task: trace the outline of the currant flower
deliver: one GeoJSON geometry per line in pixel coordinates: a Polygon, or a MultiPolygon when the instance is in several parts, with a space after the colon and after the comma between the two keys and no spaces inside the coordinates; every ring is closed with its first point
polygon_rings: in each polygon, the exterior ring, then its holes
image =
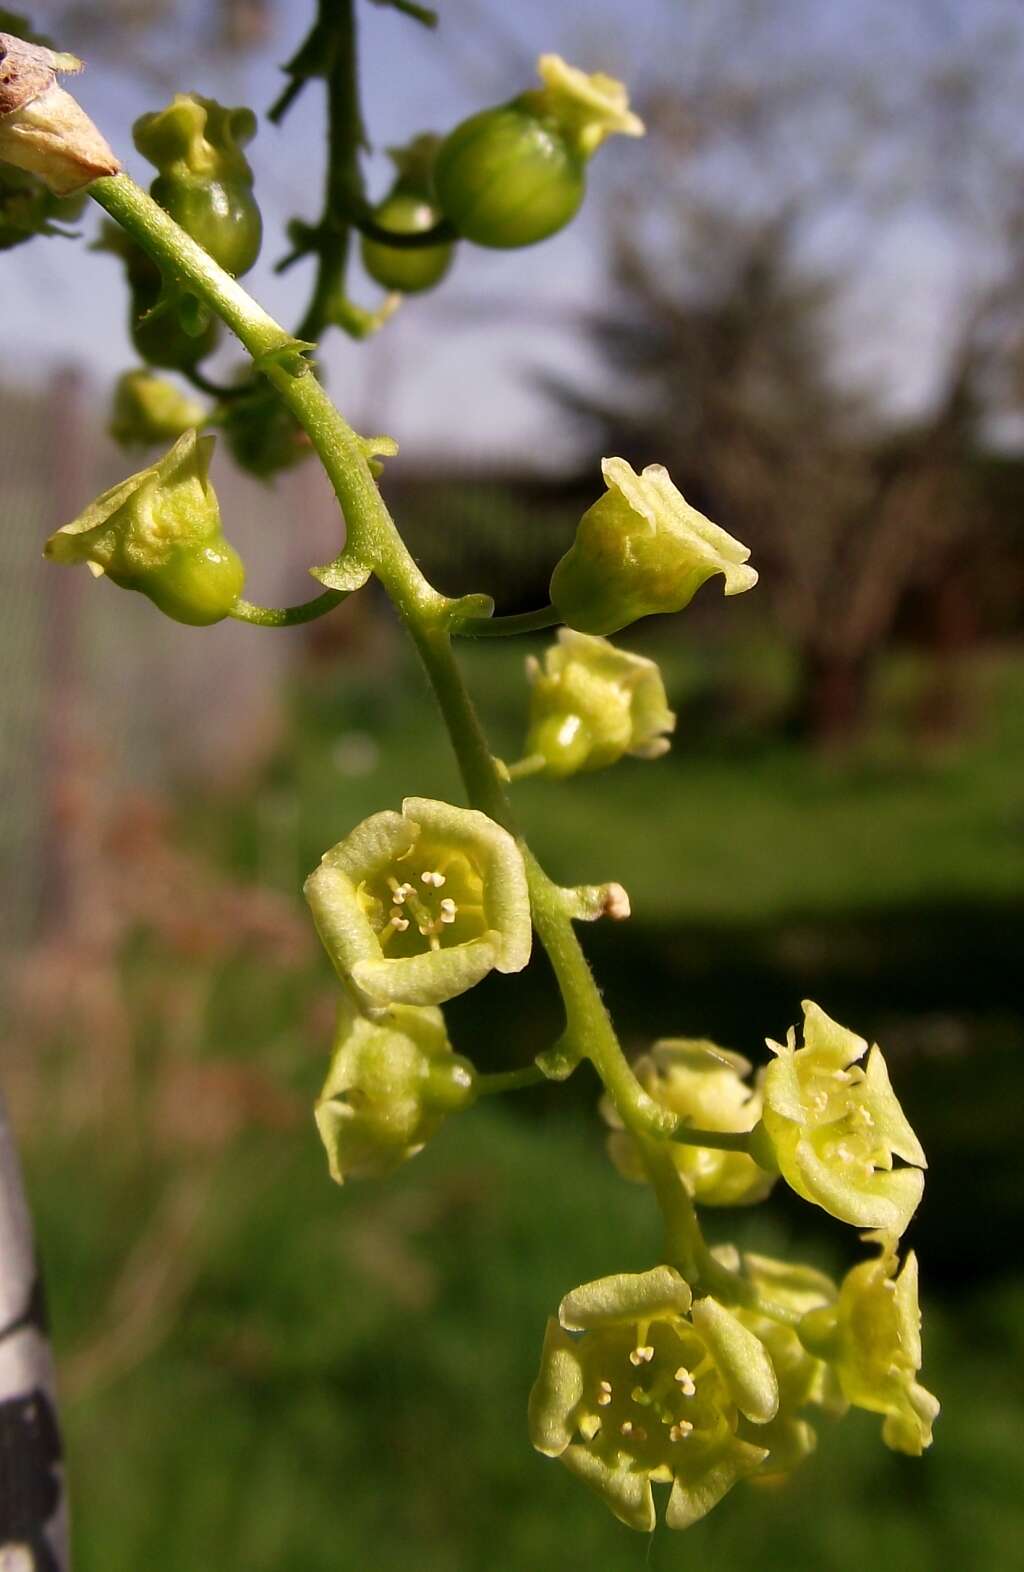
{"type": "Polygon", "coordinates": [[[512,836],[482,813],[427,799],[406,798],[401,813],[386,811],[371,815],[328,852],[306,882],[305,893],[324,946],[343,981],[369,1009],[394,1003],[436,1004],[461,994],[491,971],[518,972],[528,963],[531,947],[530,909],[523,858],[512,836]]]}
{"type": "Polygon", "coordinates": [[[903,1233],[923,1194],[925,1155],[894,1094],[880,1049],[837,1024],[812,1002],[804,1001],[804,1046],[797,1049],[795,1030],[791,1028],[785,1045],[767,1041],[776,1057],[764,1075],[762,1133],[786,1181],[797,1193],[839,1219],[860,1227],[885,1228],[898,1236],[903,1233]],[[894,1156],[911,1166],[893,1169],[894,1156]],[[857,1062],[869,1053],[864,1067],[857,1062]]]}
{"type": "Polygon", "coordinates": [[[569,627],[591,634],[610,634],[649,614],[675,612],[685,607],[702,584],[715,574],[725,575],[725,595],[735,595],[755,586],[757,572],[746,564],[751,552],[687,503],[662,465],[650,465],[638,476],[621,457],[601,461],[608,492],[583,514],[573,545],[556,566],[551,581],[551,602],[569,627]]]}
{"type": "Polygon", "coordinates": [[[80,516],[51,535],[43,551],[47,559],[64,564],[86,563],[96,576],[105,575],[118,586],[143,593],[168,616],[191,625],[206,625],[225,618],[244,587],[244,569],[240,557],[223,537],[218,502],[208,475],[215,440],[187,430],[162,459],[102,494],[80,516]]]}
{"type": "Polygon", "coordinates": [[[340,1008],[330,1069],[314,1110],[317,1127],[326,1150],[331,1177],[340,1184],[348,1177],[384,1177],[420,1151],[448,1114],[468,1106],[474,1098],[474,1066],[452,1051],[440,1009],[396,1004],[379,1023],[365,1019],[344,1002],[340,1008]]]}
{"type": "MultiPolygon", "coordinates": [[[[745,1306],[738,1306],[733,1313],[765,1344],[775,1370],[779,1389],[779,1408],[774,1418],[756,1430],[745,1430],[741,1421],[740,1433],[768,1448],[769,1455],[751,1479],[752,1483],[777,1483],[786,1477],[817,1448],[817,1433],[805,1414],[811,1408],[835,1419],[848,1407],[831,1365],[807,1351],[795,1328],[745,1306]]],[[[739,1273],[769,1303],[800,1315],[835,1304],[837,1288],[827,1275],[809,1266],[781,1261],[754,1253],[741,1254],[731,1246],[720,1246],[712,1252],[724,1265],[739,1273]]]]}
{"type": "Polygon", "coordinates": [[[660,758],[670,747],[668,736],[675,727],[675,715],[669,710],[664,685],[655,661],[617,649],[606,640],[562,628],[557,643],[547,650],[543,666],[533,657],[527,658],[527,673],[531,683],[530,720],[524,757],[544,761],[539,772],[557,778],[610,766],[626,754],[643,759],[660,758]]]}
{"type": "Polygon", "coordinates": [[[917,1260],[911,1251],[899,1273],[895,1236],[882,1230],[864,1237],[880,1245],[879,1257],[856,1266],[844,1277],[835,1306],[810,1311],[799,1324],[800,1337],[811,1353],[833,1362],[840,1387],[850,1404],[885,1416],[882,1431],[883,1442],[892,1449],[917,1457],[931,1444],[933,1423],[940,1411],[939,1401],[915,1380],[922,1361],[917,1260]]]}
{"type": "Polygon", "coordinates": [[[580,1286],[563,1299],[558,1318],[549,1320],[539,1375],[530,1397],[530,1439],[537,1450],[560,1461],[596,1491],[619,1519],[634,1529],[651,1532],[656,1522],[652,1483],[672,1484],[665,1519],[670,1528],[685,1528],[711,1510],[736,1481],[759,1469],[768,1452],[737,1433],[741,1415],[758,1425],[769,1423],[778,1409],[778,1388],[771,1362],[760,1339],[713,1298],[692,1299],[690,1287],[672,1267],[663,1265],[641,1274],[619,1274],[580,1286]]]}
{"type": "MultiPolygon", "coordinates": [[[[647,1094],[695,1127],[718,1131],[752,1131],[761,1115],[761,1096],[745,1081],[752,1067],[743,1057],[701,1039],[663,1039],[634,1064],[634,1072],[647,1094]]],[[[748,1154],[678,1143],[670,1144],[671,1155],[690,1194],[701,1204],[716,1206],[746,1205],[762,1200],[772,1188],[776,1175],[765,1171],[748,1154]]],[[[622,1176],[643,1183],[648,1178],[636,1143],[624,1128],[609,1099],[603,1098],[600,1110],[613,1129],[608,1142],[609,1154],[622,1176]]]]}

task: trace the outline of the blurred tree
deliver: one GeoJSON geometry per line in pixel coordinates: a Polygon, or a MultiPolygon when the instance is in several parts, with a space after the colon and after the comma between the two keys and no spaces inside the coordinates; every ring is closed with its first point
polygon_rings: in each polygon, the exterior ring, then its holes
{"type": "MultiPolygon", "coordinates": [[[[982,40],[934,39],[926,10],[910,52],[835,54],[815,72],[804,50],[799,78],[779,50],[782,30],[758,31],[756,12],[741,1],[727,9],[699,80],[654,90],[647,115],[662,156],[652,163],[660,190],[633,182],[612,201],[608,256],[614,304],[588,319],[588,332],[615,376],[615,392],[598,399],[556,382],[553,392],[583,423],[602,453],[619,452],[636,463],[661,458],[690,499],[753,547],[777,625],[798,654],[799,674],[790,721],[794,731],[830,742],[851,735],[863,717],[874,661],[910,595],[942,599],[935,625],[965,627],[964,617],[949,619],[950,600],[970,593],[964,544],[992,522],[978,458],[1002,418],[1022,405],[1024,238],[1021,221],[1019,137],[993,145],[999,98],[991,89],[1008,56],[1021,74],[1021,30],[1004,6],[982,40]],[[911,419],[897,413],[899,391],[878,377],[858,386],[842,336],[852,294],[869,279],[877,239],[895,220],[917,226],[916,244],[926,246],[931,222],[944,225],[951,250],[977,261],[944,325],[929,397],[911,419]],[[987,145],[994,158],[982,168],[976,154],[987,145]],[[675,200],[665,200],[666,171],[675,200]]],[[[880,338],[900,320],[905,301],[881,299],[875,326],[880,338]]]]}

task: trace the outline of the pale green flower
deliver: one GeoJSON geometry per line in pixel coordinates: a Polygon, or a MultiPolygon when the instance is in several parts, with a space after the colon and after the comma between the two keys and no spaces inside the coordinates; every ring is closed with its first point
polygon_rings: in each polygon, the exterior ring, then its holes
{"type": "Polygon", "coordinates": [[[238,554],[223,537],[219,505],[208,474],[215,439],[186,431],[162,459],[103,493],[73,521],[60,529],[47,540],[43,553],[50,560],[64,564],[86,563],[96,575],[104,575],[121,587],[142,592],[168,616],[191,625],[205,625],[225,618],[243,589],[244,568],[238,554]]]}
{"type": "Polygon", "coordinates": [[[899,1273],[895,1237],[882,1231],[866,1237],[881,1245],[879,1257],[855,1266],[844,1278],[835,1307],[811,1311],[800,1323],[800,1336],[810,1351],[832,1362],[844,1396],[853,1405],[885,1416],[881,1434],[889,1448],[917,1456],[932,1443],[932,1425],[940,1410],[939,1401],[915,1380],[922,1361],[917,1260],[911,1251],[899,1273]]]}
{"type": "Polygon", "coordinates": [[[363,1005],[371,1009],[393,1003],[438,1004],[478,984],[489,971],[518,972],[528,963],[531,947],[530,907],[522,855],[512,835],[480,812],[426,799],[406,798],[401,813],[386,811],[371,815],[328,852],[306,882],[305,893],[322,940],[337,971],[363,1005]]]}
{"type": "Polygon", "coordinates": [[[340,1184],[348,1177],[382,1177],[420,1151],[447,1114],[467,1106],[473,1100],[475,1073],[471,1064],[453,1052],[439,1008],[394,1005],[379,1022],[365,1019],[344,1002],[340,1009],[331,1064],[315,1110],[316,1122],[327,1153],[331,1176],[340,1184]]]}
{"type": "Polygon", "coordinates": [[[920,1201],[924,1184],[925,1155],[893,1092],[881,1051],[830,1019],[816,1004],[804,1001],[804,1046],[798,1049],[793,1028],[785,1045],[767,1042],[777,1057],[765,1072],[763,1130],[784,1178],[797,1193],[841,1220],[859,1226],[884,1228],[900,1236],[920,1201]],[[895,1156],[912,1166],[893,1168],[895,1156]],[[868,1053],[864,1067],[858,1063],[868,1053]]]}
{"type": "Polygon", "coordinates": [[[522,101],[543,115],[557,121],[567,139],[583,157],[589,158],[608,136],[615,134],[637,137],[644,135],[645,127],[639,117],[629,109],[628,90],[622,82],[603,73],[588,73],[569,65],[560,55],[548,53],[539,57],[537,69],[544,87],[522,95],[522,101]]]}
{"type": "Polygon", "coordinates": [[[686,606],[703,583],[716,574],[724,575],[726,596],[741,593],[757,583],[757,573],[746,564],[751,552],[686,502],[662,465],[650,465],[638,476],[621,457],[601,461],[608,492],[582,516],[573,545],[555,568],[550,591],[552,602],[567,626],[590,634],[609,634],[648,614],[674,612],[686,606]]]}
{"type": "Polygon", "coordinates": [[[543,666],[532,656],[526,662],[531,685],[530,724],[524,754],[544,759],[543,773],[555,777],[603,768],[618,761],[625,754],[647,760],[659,757],[669,749],[668,734],[675,728],[675,715],[669,710],[662,677],[654,661],[617,649],[604,639],[562,628],[557,643],[547,650],[543,666]]]}
{"type": "Polygon", "coordinates": [[[688,1285],[672,1267],[660,1266],[641,1274],[620,1274],[583,1285],[564,1298],[557,1319],[549,1322],[540,1371],[530,1399],[530,1432],[533,1445],[545,1455],[556,1457],[600,1494],[616,1516],[633,1529],[651,1532],[656,1522],[652,1482],[672,1485],[665,1518],[668,1527],[685,1528],[706,1514],[739,1479],[752,1473],[764,1460],[766,1449],[738,1436],[740,1415],[761,1426],[775,1416],[779,1394],[772,1364],[760,1340],[729,1311],[709,1297],[693,1302],[688,1285]]]}
{"type": "MultiPolygon", "coordinates": [[[[761,1097],[745,1080],[752,1066],[744,1058],[703,1039],[663,1039],[634,1064],[634,1072],[646,1092],[662,1106],[679,1115],[688,1125],[712,1131],[752,1131],[761,1114],[761,1097]]],[[[686,1187],[700,1204],[718,1206],[745,1205],[764,1199],[773,1186],[776,1175],[765,1171],[747,1154],[674,1142],[669,1149],[686,1187]]],[[[644,1183],[647,1178],[641,1155],[632,1137],[624,1130],[609,1098],[602,1099],[602,1115],[614,1129],[609,1138],[609,1152],[618,1170],[628,1179],[644,1183]]]]}

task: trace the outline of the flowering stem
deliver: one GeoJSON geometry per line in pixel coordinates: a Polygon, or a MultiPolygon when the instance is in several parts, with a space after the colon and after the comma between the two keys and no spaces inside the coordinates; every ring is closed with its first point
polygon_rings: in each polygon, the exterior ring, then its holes
{"type": "Polygon", "coordinates": [[[665,1225],[665,1256],[669,1264],[676,1265],[690,1283],[704,1275],[702,1268],[708,1255],[692,1199],[665,1143],[640,1137],[639,1147],[646,1172],[657,1197],[665,1225]]]}
{"type": "Polygon", "coordinates": [[[551,604],[535,611],[491,618],[476,617],[461,619],[453,625],[453,632],[463,637],[484,638],[510,636],[542,630],[559,624],[562,620],[561,615],[551,604]]]}
{"type": "Polygon", "coordinates": [[[274,627],[293,626],[307,623],[326,614],[347,598],[347,592],[328,590],[307,602],[285,608],[271,608],[256,605],[240,598],[228,614],[231,618],[254,625],[274,627]]]}
{"type": "MultiPolygon", "coordinates": [[[[524,855],[534,927],[550,959],[564,1003],[566,1023],[557,1054],[565,1074],[584,1057],[593,1063],[624,1125],[638,1136],[664,1139],[677,1131],[678,1117],[650,1097],[633,1075],[564,905],[564,891],[550,879],[519,835],[499,766],[492,755],[451,649],[448,602],[425,579],[396,529],[369,468],[364,445],[327,396],[309,364],[298,357],[295,341],[126,174],[95,180],[88,193],[152,256],[169,280],[181,282],[215,312],[236,335],[308,435],[333,486],[346,520],[345,556],[375,573],[394,603],[419,652],[442,713],[472,805],[517,836],[524,855]]],[[[550,607],[521,619],[497,619],[540,627],[556,619],[550,607]]],[[[663,1181],[656,1191],[663,1208],[670,1193],[663,1181]]],[[[674,1165],[666,1149],[657,1171],[674,1165]]],[[[697,1240],[700,1230],[695,1218],[686,1226],[697,1240]]]]}

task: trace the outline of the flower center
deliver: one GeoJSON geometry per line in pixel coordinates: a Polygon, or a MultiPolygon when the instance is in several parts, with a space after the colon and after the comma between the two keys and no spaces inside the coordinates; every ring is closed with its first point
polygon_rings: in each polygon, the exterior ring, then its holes
{"type": "Polygon", "coordinates": [[[697,1334],[683,1322],[678,1329],[665,1322],[591,1336],[582,1414],[579,1427],[583,1441],[610,1461],[622,1451],[642,1467],[650,1470],[673,1469],[719,1435],[723,1418],[719,1376],[715,1365],[697,1334]]]}
{"type": "Polygon", "coordinates": [[[488,930],[483,901],[483,879],[477,866],[460,850],[420,842],[387,869],[358,885],[358,897],[387,957],[401,958],[472,942],[488,930]]]}

